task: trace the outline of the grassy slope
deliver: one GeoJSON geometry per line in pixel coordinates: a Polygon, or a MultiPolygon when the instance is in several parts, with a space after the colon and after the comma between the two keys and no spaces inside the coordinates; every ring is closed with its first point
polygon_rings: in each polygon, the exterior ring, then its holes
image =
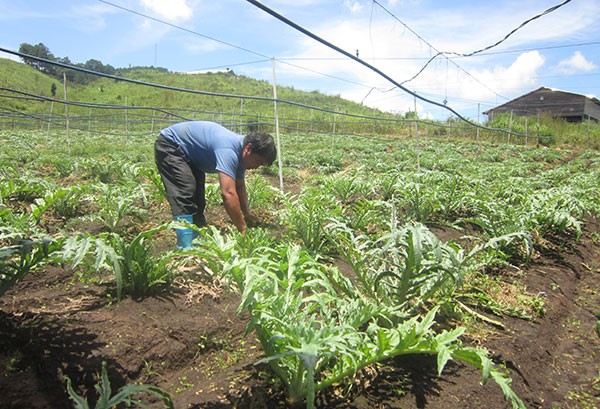
{"type": "MultiPolygon", "coordinates": [[[[272,115],[272,102],[245,99],[208,96],[163,89],[104,78],[99,78],[88,85],[70,85],[68,91],[69,100],[106,104],[168,108],[183,108],[193,110],[230,113],[234,112],[255,115],[272,115]]],[[[179,88],[225,94],[258,96],[268,98],[272,98],[272,85],[266,82],[231,73],[184,74],[146,68],[119,69],[118,76],[145,82],[179,88]]],[[[56,96],[62,100],[63,92],[62,81],[47,76],[27,65],[5,59],[0,59],[0,79],[3,87],[43,96],[50,97],[52,82],[57,85],[56,96]]],[[[296,90],[291,87],[278,87],[278,98],[308,105],[366,115],[373,115],[373,109],[335,96],[325,95],[316,91],[308,92],[296,90]]],[[[321,114],[282,103],[280,108],[285,116],[296,118],[299,114],[304,119],[318,120],[321,114]]],[[[11,98],[3,98],[3,106],[35,113],[36,107],[11,98]]],[[[16,95],[4,90],[4,95],[16,95]]]]}
{"type": "MultiPolygon", "coordinates": [[[[126,106],[163,108],[179,115],[183,118],[227,121],[230,117],[233,121],[248,122],[273,116],[273,103],[269,101],[222,97],[164,89],[105,78],[98,78],[87,85],[68,84],[68,100],[80,102],[126,106]]],[[[141,68],[118,69],[117,76],[144,82],[183,89],[235,95],[256,96],[266,98],[272,98],[272,85],[266,81],[258,80],[228,72],[193,74],[169,72],[163,69],[141,68]]],[[[597,149],[600,145],[600,124],[593,123],[571,124],[551,118],[531,119],[528,123],[528,118],[504,118],[500,116],[488,125],[494,128],[507,129],[523,134],[527,133],[534,140],[536,136],[551,135],[552,139],[540,141],[546,145],[571,145],[597,149]]],[[[408,134],[412,133],[394,126],[389,122],[346,117],[283,103],[279,103],[278,108],[279,120],[296,130],[296,120],[305,121],[299,128],[329,132],[337,125],[338,131],[390,134],[408,134]]],[[[0,86],[45,97],[51,97],[51,85],[56,84],[56,99],[63,99],[63,88],[62,81],[47,76],[27,65],[10,60],[0,58],[0,86]]],[[[316,91],[309,92],[297,90],[292,87],[278,87],[278,99],[352,114],[399,119],[403,117],[377,111],[333,95],[326,95],[316,91]]],[[[2,90],[0,106],[10,116],[13,111],[24,113],[49,113],[48,103],[36,103],[20,98],[14,98],[20,94],[2,90]]],[[[476,131],[466,126],[465,130],[436,128],[425,129],[431,136],[436,134],[467,137],[475,135],[476,131]]],[[[71,116],[85,118],[91,115],[90,108],[69,107],[71,116]]],[[[105,111],[93,113],[99,115],[125,116],[129,113],[105,111]]],[[[497,140],[506,140],[506,135],[500,133],[497,140]]],[[[134,119],[134,113],[130,112],[129,120],[134,119]]],[[[445,123],[432,121],[440,126],[445,123]]],[[[521,140],[516,143],[525,143],[521,140]]]]}
{"type": "MultiPolygon", "coordinates": [[[[57,87],[57,94],[62,94],[61,84],[54,79],[43,74],[30,66],[10,60],[0,58],[0,86],[4,88],[17,90],[47,97],[51,97],[51,88],[53,82],[57,87]]],[[[23,110],[35,108],[22,99],[6,98],[4,96],[16,96],[20,95],[3,90],[0,95],[2,95],[1,106],[5,108],[23,110]]]]}

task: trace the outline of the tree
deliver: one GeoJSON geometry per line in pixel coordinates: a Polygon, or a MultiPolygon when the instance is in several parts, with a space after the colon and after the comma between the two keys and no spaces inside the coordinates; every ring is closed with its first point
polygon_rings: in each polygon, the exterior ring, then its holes
{"type": "Polygon", "coordinates": [[[104,65],[101,61],[93,59],[89,59],[83,66],[85,69],[97,72],[102,73],[113,75],[116,71],[115,68],[110,65],[104,65]]]}
{"type": "Polygon", "coordinates": [[[418,119],[418,116],[416,111],[408,111],[404,114],[404,118],[408,120],[411,120],[418,119]]]}
{"type": "MultiPolygon", "coordinates": [[[[21,43],[19,49],[20,53],[29,55],[29,56],[41,58],[50,61],[56,61],[56,59],[47,47],[42,42],[36,45],[32,45],[27,43],[21,43]]],[[[50,63],[31,58],[21,57],[25,63],[46,74],[54,76],[57,72],[55,66],[50,63]]]]}

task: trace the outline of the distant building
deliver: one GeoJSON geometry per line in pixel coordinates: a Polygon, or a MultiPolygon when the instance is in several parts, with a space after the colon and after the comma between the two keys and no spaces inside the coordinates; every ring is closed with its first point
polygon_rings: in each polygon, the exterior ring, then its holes
{"type": "Polygon", "coordinates": [[[592,96],[589,96],[542,87],[492,109],[488,110],[484,112],[490,119],[497,115],[505,113],[512,113],[519,116],[528,116],[537,115],[543,113],[556,117],[561,118],[569,122],[581,122],[588,118],[592,119],[596,121],[600,121],[600,100],[592,96]]]}

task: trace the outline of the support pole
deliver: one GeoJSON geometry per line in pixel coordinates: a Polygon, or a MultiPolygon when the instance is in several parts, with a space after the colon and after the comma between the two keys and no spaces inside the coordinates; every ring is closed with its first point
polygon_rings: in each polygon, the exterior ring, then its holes
{"type": "Polygon", "coordinates": [[[420,148],[419,139],[418,124],[417,103],[416,97],[414,97],[414,107],[415,113],[414,117],[415,131],[415,136],[417,148],[417,171],[420,172],[420,148]]]}
{"type": "Polygon", "coordinates": [[[280,142],[279,121],[277,105],[277,91],[276,78],[275,63],[275,59],[273,56],[272,61],[272,67],[273,87],[274,109],[275,126],[276,136],[277,152],[279,172],[280,189],[282,193],[284,190],[283,186],[282,163],[281,146],[280,142]]]}
{"type": "Polygon", "coordinates": [[[63,72],[63,88],[64,96],[65,116],[66,136],[67,142],[68,152],[69,156],[71,152],[70,145],[70,135],[69,118],[68,105],[67,88],[67,84],[66,73],[63,72]]]}
{"type": "Polygon", "coordinates": [[[50,127],[53,120],[53,110],[54,100],[51,101],[50,109],[50,113],[48,122],[47,127],[47,135],[46,139],[48,142],[49,138],[50,127]]]}

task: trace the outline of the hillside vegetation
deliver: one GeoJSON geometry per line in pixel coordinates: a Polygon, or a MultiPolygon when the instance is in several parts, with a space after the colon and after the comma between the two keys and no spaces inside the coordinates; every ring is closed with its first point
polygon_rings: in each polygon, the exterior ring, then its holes
{"type": "MultiPolygon", "coordinates": [[[[100,77],[86,85],[76,84],[68,84],[68,99],[81,102],[142,107],[173,108],[213,112],[229,112],[233,110],[253,115],[272,115],[272,101],[265,101],[215,96],[154,87],[150,83],[179,89],[222,94],[248,96],[271,99],[273,95],[272,85],[268,82],[235,74],[234,71],[191,74],[172,72],[160,68],[138,67],[139,68],[117,69],[116,76],[149,84],[145,85],[100,77]]],[[[0,59],[0,75],[3,87],[52,99],[52,84],[56,86],[55,99],[63,99],[63,84],[56,79],[46,75],[28,65],[5,59],[0,59]]],[[[361,115],[393,116],[342,98],[338,95],[326,95],[317,91],[307,92],[288,87],[279,86],[277,91],[279,99],[296,102],[305,105],[361,115]]],[[[14,108],[20,107],[30,113],[37,111],[36,105],[24,106],[9,97],[3,106],[14,108]]],[[[280,108],[284,111],[294,112],[293,116],[306,116],[310,119],[310,111],[302,109],[299,115],[297,107],[288,107],[283,103],[280,108]]]]}
{"type": "MultiPolygon", "coordinates": [[[[214,120],[238,131],[246,131],[248,125],[257,123],[270,133],[274,130],[273,89],[269,82],[237,74],[233,71],[190,74],[171,72],[163,68],[141,67],[115,69],[115,76],[123,79],[99,77],[83,83],[67,82],[67,109],[62,103],[65,99],[63,82],[28,65],[0,58],[0,72],[2,107],[1,128],[50,129],[50,125],[64,128],[67,122],[74,129],[102,132],[119,132],[127,134],[131,131],[154,132],[156,128],[179,120],[194,119],[214,120]]],[[[418,119],[412,111],[402,115],[387,113],[344,99],[337,95],[326,95],[316,90],[308,92],[285,86],[278,86],[278,115],[282,132],[315,132],[413,137],[416,132],[423,137],[481,140],[497,143],[555,146],[573,146],[596,149],[600,148],[600,125],[595,122],[572,124],[544,115],[535,118],[515,117],[500,115],[484,125],[495,130],[481,129],[453,118],[442,121],[418,119]]]]}

